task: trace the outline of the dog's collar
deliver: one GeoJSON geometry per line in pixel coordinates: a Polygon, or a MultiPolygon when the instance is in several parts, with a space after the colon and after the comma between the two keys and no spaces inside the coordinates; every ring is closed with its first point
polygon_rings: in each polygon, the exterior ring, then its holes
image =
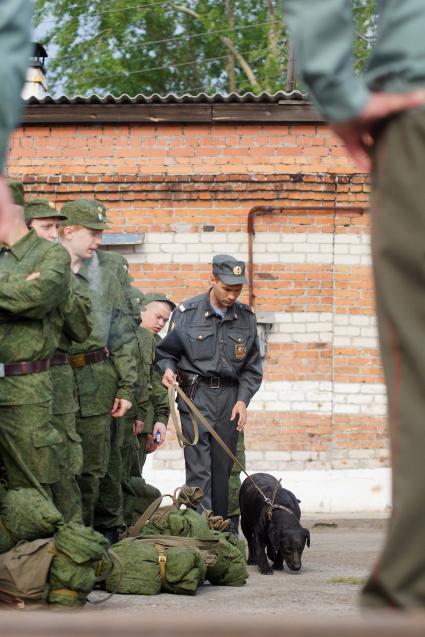
{"type": "Polygon", "coordinates": [[[267,513],[269,520],[271,520],[273,512],[273,511],[277,509],[282,510],[295,516],[294,512],[292,511],[288,508],[283,505],[275,504],[270,503],[267,513]]]}

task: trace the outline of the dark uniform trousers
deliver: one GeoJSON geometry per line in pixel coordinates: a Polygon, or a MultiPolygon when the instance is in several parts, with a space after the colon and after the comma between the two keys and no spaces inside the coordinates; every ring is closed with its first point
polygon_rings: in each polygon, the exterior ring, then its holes
{"type": "MultiPolygon", "coordinates": [[[[199,486],[204,492],[203,506],[213,511],[215,515],[220,515],[227,519],[228,515],[228,491],[230,474],[233,462],[211,435],[200,423],[200,439],[196,446],[186,446],[184,450],[186,471],[186,483],[190,486],[199,486]]],[[[210,384],[201,380],[197,388],[194,402],[209,423],[235,455],[238,439],[237,422],[230,420],[232,410],[237,400],[238,383],[222,385],[218,388],[211,388],[210,384]]],[[[193,439],[193,427],[186,406],[180,400],[178,404],[184,434],[188,439],[193,439]]]]}

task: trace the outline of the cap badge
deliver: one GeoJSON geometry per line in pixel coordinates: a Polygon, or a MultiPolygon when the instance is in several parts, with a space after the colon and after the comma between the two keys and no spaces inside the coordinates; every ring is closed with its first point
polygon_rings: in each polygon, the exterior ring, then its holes
{"type": "Polygon", "coordinates": [[[55,209],[56,209],[55,206],[55,204],[51,201],[49,201],[48,204],[50,208],[55,209]]]}
{"type": "Polygon", "coordinates": [[[242,268],[239,266],[234,266],[233,270],[233,274],[237,276],[240,276],[242,273],[242,268]]]}
{"type": "Polygon", "coordinates": [[[100,213],[99,211],[98,216],[99,221],[103,221],[103,216],[101,212],[100,213]]]}

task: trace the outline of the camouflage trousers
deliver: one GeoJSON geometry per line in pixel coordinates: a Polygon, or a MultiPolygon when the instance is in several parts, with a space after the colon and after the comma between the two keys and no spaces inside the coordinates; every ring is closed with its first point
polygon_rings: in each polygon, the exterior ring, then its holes
{"type": "Polygon", "coordinates": [[[100,480],[99,487],[99,495],[97,503],[95,507],[93,525],[97,530],[114,529],[124,526],[123,507],[122,477],[123,473],[122,450],[124,432],[123,429],[123,419],[113,419],[111,424],[110,431],[109,459],[104,477],[100,480]]]}
{"type": "MultiPolygon", "coordinates": [[[[232,467],[231,474],[229,480],[228,512],[228,517],[240,515],[239,498],[239,493],[241,485],[241,481],[240,476],[241,472],[239,467],[235,462],[232,467]]],[[[238,437],[237,450],[235,455],[245,469],[245,454],[244,435],[241,431],[238,437]]]]}
{"type": "Polygon", "coordinates": [[[83,465],[83,454],[80,435],[76,432],[76,422],[75,413],[68,413],[66,414],[54,414],[52,421],[53,426],[61,435],[62,439],[62,443],[60,447],[60,457],[61,479],[52,486],[53,498],[56,506],[62,514],[66,522],[72,521],[78,523],[83,523],[82,512],[81,494],[77,479],[77,477],[81,474],[83,465]]]}
{"type": "Polygon", "coordinates": [[[76,429],[81,438],[83,453],[83,465],[81,474],[78,481],[81,492],[84,525],[88,526],[93,526],[95,509],[99,499],[100,480],[105,477],[109,465],[111,442],[111,434],[112,418],[110,414],[106,414],[83,417],[78,414],[76,416],[76,429]]]}
{"type": "Polygon", "coordinates": [[[24,487],[33,487],[32,476],[51,494],[49,487],[60,479],[60,453],[61,437],[51,424],[52,419],[50,402],[40,404],[0,406],[0,452],[8,483],[9,488],[24,487]]]}

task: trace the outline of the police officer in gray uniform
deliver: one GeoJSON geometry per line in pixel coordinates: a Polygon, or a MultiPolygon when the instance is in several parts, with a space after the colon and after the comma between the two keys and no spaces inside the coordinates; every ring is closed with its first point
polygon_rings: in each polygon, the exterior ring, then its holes
{"type": "MultiPolygon", "coordinates": [[[[236,301],[245,283],[245,263],[227,255],[218,255],[213,258],[213,266],[210,278],[210,288],[207,292],[182,303],[175,309],[171,318],[169,333],[157,347],[156,366],[163,374],[163,384],[167,387],[177,381],[231,450],[236,453],[238,431],[242,431],[246,423],[246,409],[251,399],[260,387],[262,380],[262,366],[260,358],[255,316],[250,306],[236,301]]],[[[228,481],[233,462],[204,428],[200,425],[200,438],[197,445],[185,447],[186,481],[188,485],[201,487],[204,492],[203,505],[218,515],[228,517],[228,481]]],[[[185,437],[193,438],[193,429],[186,405],[180,400],[178,404],[185,437]]]]}

